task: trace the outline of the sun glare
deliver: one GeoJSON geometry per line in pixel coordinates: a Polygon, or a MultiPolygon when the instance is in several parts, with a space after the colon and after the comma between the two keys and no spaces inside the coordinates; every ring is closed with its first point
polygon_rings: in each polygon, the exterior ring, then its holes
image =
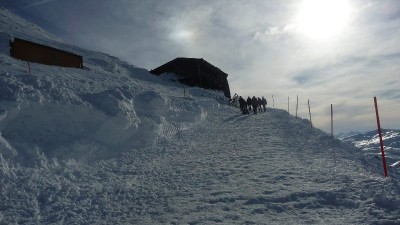
{"type": "Polygon", "coordinates": [[[174,33],[174,37],[179,40],[185,40],[190,39],[193,35],[193,33],[191,31],[187,30],[179,30],[181,31],[177,31],[174,33]]]}
{"type": "Polygon", "coordinates": [[[311,38],[320,39],[328,38],[332,37],[341,33],[348,22],[351,12],[351,7],[348,0],[305,0],[302,4],[298,15],[297,20],[298,29],[303,33],[311,38]]]}
{"type": "Polygon", "coordinates": [[[197,27],[191,24],[183,23],[178,23],[180,24],[175,24],[171,25],[170,32],[170,34],[169,35],[171,39],[177,42],[183,42],[183,43],[192,41],[196,36],[196,31],[195,27],[197,27]]]}

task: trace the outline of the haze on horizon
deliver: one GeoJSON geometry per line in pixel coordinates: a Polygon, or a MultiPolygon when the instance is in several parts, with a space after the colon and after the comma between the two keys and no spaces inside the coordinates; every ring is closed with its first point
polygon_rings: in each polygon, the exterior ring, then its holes
{"type": "Polygon", "coordinates": [[[203,58],[227,73],[232,95],[236,93],[243,96],[265,96],[272,108],[272,94],[274,98],[274,108],[287,109],[290,96],[290,114],[295,115],[296,96],[299,95],[299,117],[308,118],[307,100],[310,99],[313,124],[318,128],[330,132],[330,103],[334,106],[335,133],[346,131],[363,131],[376,129],[376,125],[373,97],[377,95],[382,127],[400,129],[400,78],[399,74],[400,60],[400,2],[395,0],[380,1],[376,0],[305,0],[301,1],[255,0],[246,2],[222,0],[216,1],[181,0],[163,1],[159,0],[139,1],[73,0],[69,1],[51,0],[1,0],[0,5],[52,33],[60,37],[66,42],[85,48],[103,52],[116,56],[136,66],[150,70],[177,57],[190,57],[203,58]]]}

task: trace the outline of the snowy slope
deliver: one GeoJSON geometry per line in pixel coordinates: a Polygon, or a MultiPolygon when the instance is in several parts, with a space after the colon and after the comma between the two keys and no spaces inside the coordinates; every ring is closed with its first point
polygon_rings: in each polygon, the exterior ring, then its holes
{"type": "Polygon", "coordinates": [[[240,115],[238,109],[227,106],[222,93],[185,87],[165,77],[160,78],[111,56],[67,45],[38,28],[0,8],[0,31],[8,35],[23,37],[83,55],[85,70],[32,64],[32,73],[28,74],[27,63],[0,54],[0,218],[0,224],[400,224],[400,195],[398,169],[389,167],[390,178],[384,178],[380,161],[369,157],[357,149],[337,139],[333,140],[321,130],[311,128],[308,120],[296,119],[283,110],[271,109],[257,115],[240,115]]]}

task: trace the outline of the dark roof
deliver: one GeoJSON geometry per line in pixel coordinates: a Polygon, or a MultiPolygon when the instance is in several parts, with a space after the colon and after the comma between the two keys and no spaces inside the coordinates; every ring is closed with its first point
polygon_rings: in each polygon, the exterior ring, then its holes
{"type": "Polygon", "coordinates": [[[202,58],[187,58],[179,57],[156,68],[150,71],[151,73],[156,75],[160,75],[164,73],[174,73],[181,77],[178,81],[184,84],[191,86],[198,86],[198,87],[223,91],[226,97],[230,98],[230,94],[229,85],[227,78],[228,74],[208,62],[202,58]]]}
{"type": "Polygon", "coordinates": [[[226,78],[229,75],[220,69],[217,67],[216,67],[207,61],[202,58],[190,58],[178,57],[173,60],[162,65],[150,71],[152,73],[158,75],[163,74],[168,67],[169,69],[171,65],[179,63],[180,64],[181,63],[194,64],[195,63],[199,65],[206,66],[215,72],[219,74],[224,74],[226,78]]]}

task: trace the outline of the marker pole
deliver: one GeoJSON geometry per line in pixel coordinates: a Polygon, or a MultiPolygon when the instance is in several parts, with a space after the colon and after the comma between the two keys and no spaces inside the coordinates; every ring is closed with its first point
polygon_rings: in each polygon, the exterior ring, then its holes
{"type": "Polygon", "coordinates": [[[31,69],[29,61],[28,62],[28,66],[29,74],[31,74],[31,69]]]}
{"type": "Polygon", "coordinates": [[[273,104],[273,109],[274,107],[274,96],[272,94],[273,104]]]}
{"type": "Polygon", "coordinates": [[[309,98],[308,100],[308,104],[309,112],[310,120],[311,128],[313,128],[311,115],[310,104],[309,98]]]}
{"type": "Polygon", "coordinates": [[[380,145],[382,157],[383,164],[384,170],[384,176],[387,177],[388,177],[388,174],[386,161],[384,151],[382,136],[380,124],[379,114],[378,110],[377,99],[378,98],[374,97],[374,101],[376,114],[378,130],[379,134],[380,141],[380,145]]]}
{"type": "Polygon", "coordinates": [[[334,136],[333,131],[333,106],[331,103],[331,138],[333,139],[334,136]]]}
{"type": "Polygon", "coordinates": [[[296,108],[296,120],[297,118],[297,111],[299,108],[299,95],[297,95],[296,108]]]}

